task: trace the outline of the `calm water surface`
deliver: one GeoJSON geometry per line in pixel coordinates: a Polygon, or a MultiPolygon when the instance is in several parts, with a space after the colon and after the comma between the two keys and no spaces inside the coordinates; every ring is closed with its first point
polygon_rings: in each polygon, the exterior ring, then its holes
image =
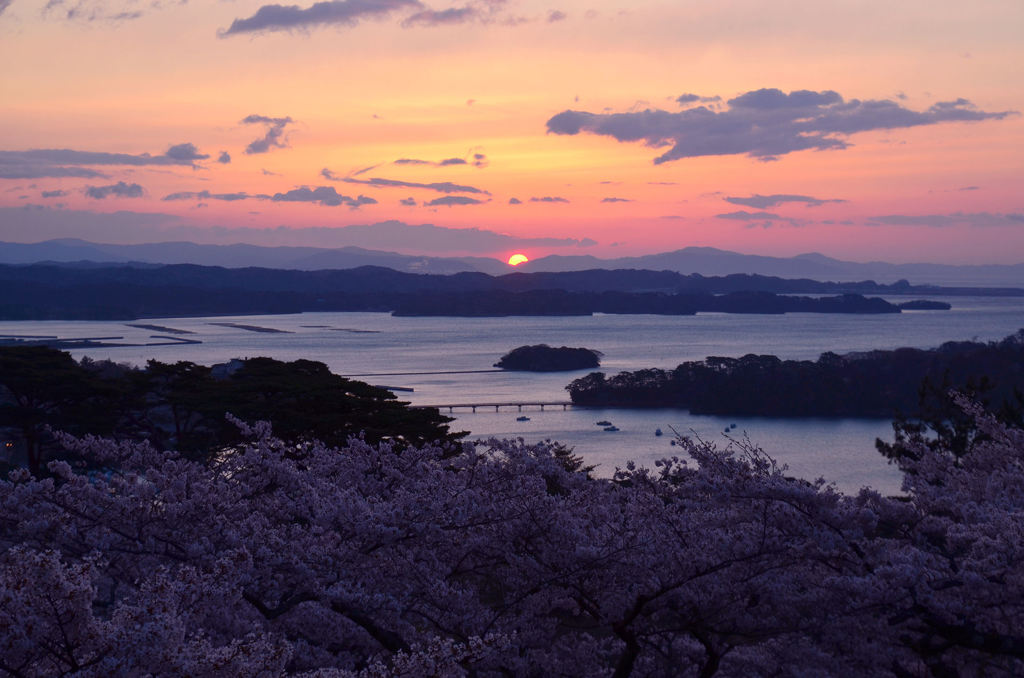
{"type": "MultiPolygon", "coordinates": [[[[653,367],[672,368],[681,362],[713,355],[738,357],[748,353],[774,354],[784,359],[814,359],[824,351],[845,352],[908,346],[928,348],[950,340],[998,340],[1024,326],[1024,299],[946,298],[954,307],[952,311],[872,315],[805,314],[767,315],[626,316],[489,318],[398,318],[378,313],[316,313],[289,315],[150,319],[137,322],[191,331],[201,345],[125,346],[76,350],[71,353],[142,365],[149,359],[211,364],[239,357],[268,356],[283,360],[307,358],[323,361],[335,372],[380,385],[414,389],[397,392],[401,399],[420,404],[568,401],[565,384],[588,371],[550,374],[486,372],[503,353],[523,344],[584,346],[603,352],[602,371],[609,373],[653,367]],[[259,333],[210,323],[235,323],[282,330],[278,333],[259,333]]],[[[899,477],[874,450],[874,438],[892,435],[888,420],[783,420],[695,416],[680,410],[616,410],[544,408],[504,409],[496,413],[491,407],[472,412],[456,410],[453,426],[479,437],[522,437],[528,441],[550,438],[572,446],[605,475],[631,459],[645,465],[679,450],[669,444],[671,428],[726,445],[725,429],[733,438],[744,435],[788,466],[793,474],[809,478],[823,477],[849,492],[866,485],[885,492],[898,491],[899,477]],[[608,419],[621,429],[607,433],[593,422],[608,419]],[[520,414],[531,420],[515,421],[520,414]],[[666,435],[654,436],[659,427],[666,435]]],[[[162,332],[131,327],[119,322],[0,322],[0,334],[75,337],[122,337],[118,343],[146,343],[162,332]]]]}

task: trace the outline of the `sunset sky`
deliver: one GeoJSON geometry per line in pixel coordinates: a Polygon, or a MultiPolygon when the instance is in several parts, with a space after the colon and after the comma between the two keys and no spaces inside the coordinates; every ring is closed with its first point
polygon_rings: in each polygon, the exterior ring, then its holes
{"type": "Polygon", "coordinates": [[[0,241],[31,242],[61,237],[124,243],[169,241],[367,247],[433,255],[588,254],[609,258],[699,246],[784,256],[814,251],[850,260],[1010,263],[1024,261],[1024,4],[1021,0],[695,0],[614,2],[610,0],[360,0],[274,5],[254,1],[144,0],[0,0],[0,241]]]}

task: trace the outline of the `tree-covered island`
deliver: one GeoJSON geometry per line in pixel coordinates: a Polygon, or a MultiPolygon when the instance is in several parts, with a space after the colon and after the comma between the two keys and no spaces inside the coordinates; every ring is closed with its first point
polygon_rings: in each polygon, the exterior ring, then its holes
{"type": "Polygon", "coordinates": [[[992,404],[1014,400],[1014,390],[1024,392],[1024,329],[998,342],[949,342],[930,350],[905,348],[844,354],[824,353],[815,361],[782,360],[772,355],[746,355],[739,358],[711,356],[701,361],[684,362],[672,370],[647,369],[610,376],[598,371],[573,381],[566,387],[574,404],[600,406],[641,407],[679,407],[701,414],[801,417],[814,416],[891,418],[918,408],[922,382],[963,387],[989,377],[983,385],[992,404]]]}
{"type": "Polygon", "coordinates": [[[598,367],[602,354],[596,350],[580,347],[552,347],[545,344],[519,346],[503,356],[493,366],[508,370],[548,372],[555,371],[570,371],[598,367]]]}
{"type": "Polygon", "coordinates": [[[759,291],[730,292],[725,294],[603,291],[591,292],[556,290],[538,290],[514,292],[500,290],[491,292],[429,293],[405,296],[396,304],[392,313],[397,316],[437,316],[496,317],[530,315],[555,316],[590,315],[595,313],[618,314],[693,315],[702,312],[749,314],[822,313],[854,313],[858,314],[901,313],[898,306],[880,298],[853,294],[819,297],[785,295],[759,291]]]}

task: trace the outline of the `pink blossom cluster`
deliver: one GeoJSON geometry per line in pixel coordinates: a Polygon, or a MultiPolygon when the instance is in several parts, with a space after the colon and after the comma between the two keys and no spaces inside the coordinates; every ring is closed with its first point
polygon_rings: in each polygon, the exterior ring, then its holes
{"type": "Polygon", "coordinates": [[[569,469],[557,446],[509,441],[397,450],[352,439],[342,450],[315,444],[285,445],[260,424],[252,428],[252,442],[209,463],[155,451],[144,443],[91,439],[62,441],[110,471],[81,474],[64,462],[52,462],[45,480],[17,470],[0,485],[0,673],[12,676],[537,676],[991,676],[1024,674],[1024,434],[970,409],[991,439],[960,459],[932,450],[902,461],[906,496],[891,498],[866,489],[847,497],[826,483],[792,479],[765,454],[747,444],[720,449],[698,440],[680,440],[690,459],[668,458],[651,470],[629,466],[607,480],[569,469]]]}

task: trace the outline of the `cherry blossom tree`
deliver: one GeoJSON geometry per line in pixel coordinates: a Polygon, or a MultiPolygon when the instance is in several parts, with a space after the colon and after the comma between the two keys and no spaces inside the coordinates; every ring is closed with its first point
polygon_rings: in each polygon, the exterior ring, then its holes
{"type": "Polygon", "coordinates": [[[17,469],[0,486],[0,671],[12,676],[194,675],[199,676],[485,676],[1012,675],[1024,672],[1024,490],[1024,433],[998,423],[965,402],[988,439],[960,458],[926,451],[900,460],[906,473],[905,497],[885,497],[868,489],[849,497],[824,482],[794,479],[758,449],[742,441],[723,449],[699,440],[679,440],[688,458],[666,459],[650,470],[629,465],[609,479],[594,478],[557,444],[526,445],[522,440],[399,449],[352,439],[342,448],[277,441],[265,423],[243,428],[251,442],[207,461],[188,458],[137,442],[63,437],[60,442],[88,460],[89,473],[64,462],[51,462],[46,479],[17,469]]]}

